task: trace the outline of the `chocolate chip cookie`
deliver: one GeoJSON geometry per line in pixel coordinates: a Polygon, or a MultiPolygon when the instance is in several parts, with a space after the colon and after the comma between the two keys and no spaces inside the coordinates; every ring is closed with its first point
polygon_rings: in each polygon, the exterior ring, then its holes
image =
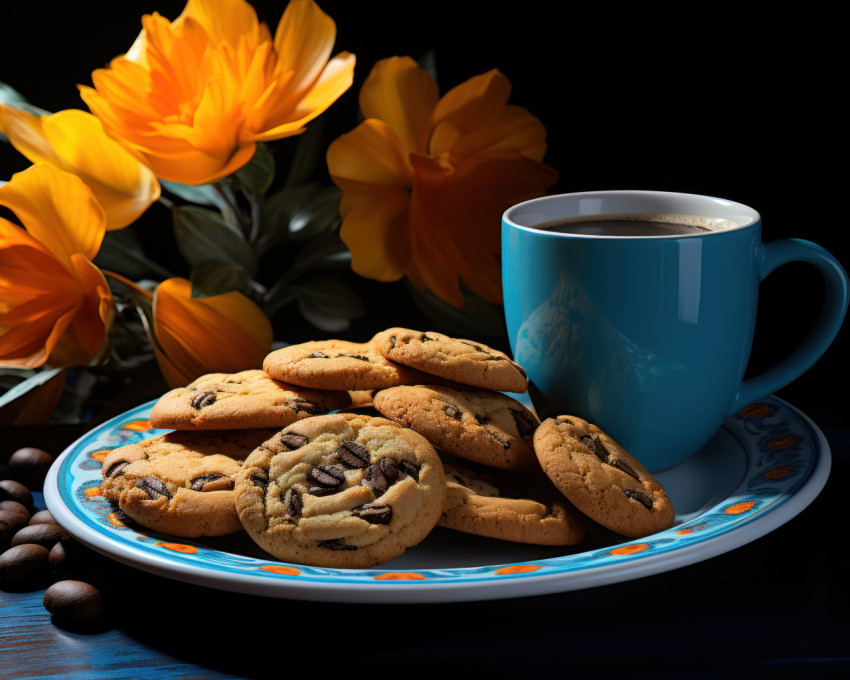
{"type": "Polygon", "coordinates": [[[398,385],[427,383],[432,379],[423,373],[388,360],[370,344],[349,342],[341,340],[324,340],[307,342],[282,348],[272,352],[264,359],[263,368],[273,378],[293,384],[317,389],[356,391],[378,389],[398,385]]]}
{"type": "Polygon", "coordinates": [[[284,561],[326,567],[370,567],[393,559],[425,538],[439,519],[445,497],[445,478],[440,458],[425,438],[386,419],[350,414],[335,414],[299,420],[268,440],[249,456],[236,478],[236,505],[239,517],[248,534],[267,552],[284,561]]]}
{"type": "Polygon", "coordinates": [[[487,390],[460,390],[437,386],[416,385],[389,388],[375,393],[374,407],[383,415],[423,435],[437,448],[463,458],[506,470],[529,470],[540,469],[534,454],[532,435],[539,422],[535,415],[518,401],[504,394],[487,390]]]}
{"type": "Polygon", "coordinates": [[[117,502],[121,510],[140,525],[156,531],[182,537],[219,536],[242,530],[235,508],[234,476],[244,460],[255,448],[274,434],[273,429],[255,429],[214,432],[173,432],[115,449],[108,454],[103,463],[101,493],[109,501],[117,502]]]}
{"type": "Polygon", "coordinates": [[[390,328],[374,336],[370,342],[383,356],[392,361],[464,385],[499,391],[526,392],[529,380],[522,367],[503,353],[478,342],[455,338],[435,332],[424,332],[402,328],[390,328]]]}
{"type": "Polygon", "coordinates": [[[641,464],[598,427],[574,416],[564,415],[544,420],[535,433],[533,439],[534,450],[543,470],[555,485],[578,510],[605,527],[630,538],[639,538],[668,528],[673,525],[675,518],[673,506],[661,485],[641,464]]]}
{"type": "Polygon", "coordinates": [[[352,400],[347,392],[315,390],[288,384],[274,379],[259,369],[243,371],[235,374],[214,373],[202,376],[187,386],[174,389],[162,396],[153,407],[149,419],[153,427],[182,430],[214,430],[283,427],[297,420],[348,406],[352,400]]]}
{"type": "Polygon", "coordinates": [[[584,541],[585,533],[581,520],[566,506],[545,497],[545,492],[517,482],[508,475],[469,466],[441,455],[447,482],[446,504],[438,525],[467,533],[509,541],[541,545],[575,545],[584,541]]]}

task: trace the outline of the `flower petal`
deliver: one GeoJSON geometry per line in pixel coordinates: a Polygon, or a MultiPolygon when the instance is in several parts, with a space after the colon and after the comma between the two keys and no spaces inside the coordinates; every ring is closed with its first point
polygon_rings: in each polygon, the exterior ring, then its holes
{"type": "Polygon", "coordinates": [[[540,120],[525,109],[517,106],[506,106],[486,123],[469,132],[458,140],[451,148],[451,154],[457,163],[465,158],[499,149],[514,149],[533,160],[542,161],[546,151],[546,131],[540,120]]]}
{"type": "Polygon", "coordinates": [[[404,188],[409,188],[412,184],[412,171],[399,138],[385,122],[373,118],[364,121],[351,132],[342,135],[330,144],[327,154],[328,169],[332,179],[343,191],[353,189],[362,184],[404,188]]]}
{"type": "Polygon", "coordinates": [[[224,40],[236,46],[241,35],[254,35],[259,32],[260,26],[255,10],[251,5],[243,0],[188,0],[187,4],[175,23],[191,18],[201,26],[215,45],[224,40]]]}
{"type": "Polygon", "coordinates": [[[55,152],[46,138],[42,128],[41,118],[20,110],[0,104],[0,129],[6,136],[11,144],[23,155],[33,163],[45,163],[58,164],[55,152]]]}
{"type": "Polygon", "coordinates": [[[200,299],[191,299],[191,285],[186,279],[172,278],[161,283],[154,294],[153,309],[157,359],[167,381],[173,386],[185,385],[201,375],[212,372],[233,372],[261,366],[263,358],[270,350],[272,338],[271,324],[259,308],[245,296],[237,292],[200,299]]]}
{"type": "Polygon", "coordinates": [[[316,81],[328,62],[336,37],[336,26],[334,21],[311,0],[290,0],[279,22],[274,39],[274,46],[278,56],[278,72],[284,73],[291,72],[295,74],[295,78],[288,84],[289,96],[294,102],[300,100],[316,81]]]}
{"type": "Polygon", "coordinates": [[[37,164],[13,176],[10,182],[0,187],[0,205],[4,205],[14,212],[32,237],[46,247],[71,271],[70,259],[72,254],[79,253],[92,260],[100,248],[105,232],[105,218],[103,210],[94,197],[90,189],[77,177],[47,164],[37,164]]]}
{"type": "Polygon", "coordinates": [[[378,62],[373,68],[360,90],[360,107],[365,118],[377,118],[387,123],[398,136],[407,152],[425,152],[432,114],[439,98],[437,85],[433,78],[410,57],[392,57],[378,62]]]}

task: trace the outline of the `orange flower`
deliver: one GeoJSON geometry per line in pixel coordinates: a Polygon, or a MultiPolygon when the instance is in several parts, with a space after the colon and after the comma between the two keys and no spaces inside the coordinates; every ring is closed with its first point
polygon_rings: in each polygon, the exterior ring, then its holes
{"type": "Polygon", "coordinates": [[[366,120],[331,144],[326,158],[332,179],[343,192],[341,237],[352,253],[352,268],[361,276],[391,282],[407,276],[416,287],[427,288],[456,307],[463,304],[459,278],[474,292],[492,302],[501,302],[500,239],[500,215],[513,204],[540,195],[558,179],[555,171],[541,162],[546,149],[545,130],[539,120],[523,108],[506,104],[511,90],[510,82],[496,69],[470,79],[440,97],[435,80],[408,57],[392,57],[376,64],[360,91],[360,106],[366,120]]]}
{"type": "Polygon", "coordinates": [[[114,313],[113,299],[103,275],[91,262],[100,247],[105,231],[104,212],[88,187],[77,177],[49,165],[37,164],[13,176],[11,181],[0,188],[0,204],[13,210],[27,231],[0,217],[0,366],[35,368],[47,362],[54,366],[62,367],[85,364],[98,354],[104,344],[114,313]]]}
{"type": "Polygon", "coordinates": [[[87,184],[106,213],[106,230],[121,229],[135,221],[160,195],[160,186],[152,171],[126,148],[106,135],[99,120],[90,113],[77,110],[66,110],[41,118],[13,108],[0,105],[0,127],[18,151],[34,163],[48,163],[78,176],[87,184]]]}
{"type": "Polygon", "coordinates": [[[166,380],[172,387],[185,386],[201,375],[213,372],[233,372],[260,367],[264,358],[271,350],[272,331],[270,322],[257,305],[237,291],[205,298],[191,298],[191,282],[180,278],[172,278],[161,283],[156,289],[153,300],[155,351],[160,368],[166,380]]]}
{"type": "Polygon", "coordinates": [[[93,113],[102,121],[108,133],[140,152],[158,177],[187,184],[211,183],[233,173],[250,160],[258,142],[299,134],[307,123],[325,110],[351,86],[355,56],[344,52],[329,60],[336,34],[335,23],[310,0],[290,0],[273,37],[265,23],[259,23],[252,7],[243,0],[189,0],[182,14],[172,23],[157,13],[142,17],[143,30],[129,52],[92,74],[93,88],[81,86],[81,95],[93,113]]]}

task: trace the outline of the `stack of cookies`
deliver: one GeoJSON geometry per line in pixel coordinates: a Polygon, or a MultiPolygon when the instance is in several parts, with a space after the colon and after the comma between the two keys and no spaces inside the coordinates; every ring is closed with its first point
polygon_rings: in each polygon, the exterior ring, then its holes
{"type": "Polygon", "coordinates": [[[423,540],[436,525],[484,536],[540,545],[576,545],[584,539],[584,515],[625,536],[638,537],[669,527],[673,521],[673,509],[663,489],[641,465],[595,426],[569,415],[540,422],[534,413],[504,392],[524,393],[529,383],[522,368],[503,353],[481,344],[436,333],[391,327],[365,343],[330,340],[302,343],[271,352],[260,369],[230,375],[211,374],[161,397],[150,414],[151,425],[176,431],[110,452],[103,465],[103,494],[138,524],[161,532],[188,537],[221,535],[243,530],[263,549],[280,560],[326,567],[368,567],[387,562],[423,540]]]}

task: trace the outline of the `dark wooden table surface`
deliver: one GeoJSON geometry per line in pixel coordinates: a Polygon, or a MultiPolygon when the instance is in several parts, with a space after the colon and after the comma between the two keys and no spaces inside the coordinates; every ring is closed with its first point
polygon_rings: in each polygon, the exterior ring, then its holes
{"type": "MultiPolygon", "coordinates": [[[[404,605],[328,604],[264,598],[224,592],[164,579],[107,560],[101,585],[111,612],[106,621],[94,628],[78,629],[60,626],[42,606],[43,587],[0,590],[0,678],[259,678],[309,674],[358,676],[395,671],[403,673],[445,671],[460,675],[545,678],[570,676],[689,677],[846,677],[850,669],[850,626],[848,588],[847,480],[850,476],[850,428],[834,407],[821,413],[808,412],[830,441],[834,465],[825,489],[807,509],[777,530],[732,552],[677,570],[624,583],[554,595],[456,604],[404,605]]],[[[31,434],[29,443],[43,446],[75,433],[46,430],[31,434]]],[[[36,495],[37,507],[44,508],[40,493],[36,495]]]]}

